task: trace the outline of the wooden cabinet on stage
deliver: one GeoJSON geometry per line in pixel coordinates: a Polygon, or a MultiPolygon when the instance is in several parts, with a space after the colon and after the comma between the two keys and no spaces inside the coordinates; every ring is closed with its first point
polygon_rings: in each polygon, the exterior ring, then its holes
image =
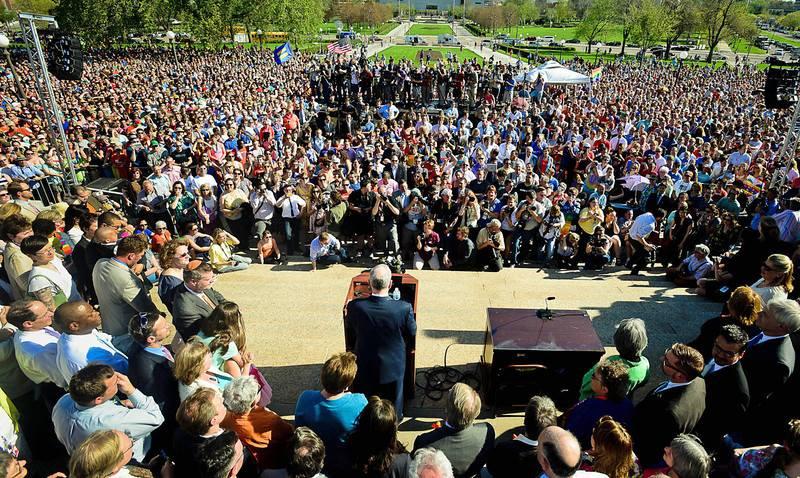
{"type": "MultiPolygon", "coordinates": [[[[352,351],[354,347],[354,338],[350,336],[346,325],[347,317],[347,304],[354,299],[369,297],[371,293],[369,285],[369,271],[356,275],[351,281],[343,308],[343,323],[345,335],[345,345],[347,351],[352,351]]],[[[418,280],[407,274],[393,274],[390,293],[398,287],[401,295],[400,299],[410,303],[413,307],[415,322],[417,318],[418,280]]],[[[416,338],[412,338],[406,345],[406,365],[404,381],[404,393],[406,400],[414,398],[415,390],[415,360],[416,338]]]]}

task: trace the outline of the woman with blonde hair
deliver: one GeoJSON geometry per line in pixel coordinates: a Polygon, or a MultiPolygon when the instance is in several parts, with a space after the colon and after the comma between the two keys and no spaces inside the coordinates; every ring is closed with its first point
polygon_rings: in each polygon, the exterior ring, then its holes
{"type": "Polygon", "coordinates": [[[591,437],[592,448],[588,452],[589,460],[582,468],[607,475],[610,478],[627,478],[638,474],[633,448],[632,439],[628,431],[618,422],[609,416],[603,416],[598,420],[591,437]]]}
{"type": "Polygon", "coordinates": [[[121,478],[135,476],[153,476],[149,471],[135,467],[132,469],[126,466],[132,458],[132,442],[130,438],[118,430],[103,430],[94,432],[79,445],[70,458],[69,467],[71,478],[121,478]]]}
{"type": "Polygon", "coordinates": [[[22,207],[15,203],[10,202],[3,204],[0,208],[0,221],[3,221],[9,217],[15,215],[20,214],[22,207]]]}
{"type": "Polygon", "coordinates": [[[232,378],[223,372],[212,370],[212,355],[210,349],[197,337],[192,337],[175,357],[175,364],[173,372],[178,382],[179,399],[183,401],[197,389],[202,387],[223,391],[232,378]]]}
{"type": "Polygon", "coordinates": [[[772,254],[762,263],[760,272],[761,278],[750,286],[761,298],[763,305],[774,299],[785,299],[793,289],[793,280],[794,268],[793,263],[788,256],[781,254],[772,254]]]}
{"type": "Polygon", "coordinates": [[[742,286],[735,289],[726,303],[727,309],[727,314],[722,314],[705,322],[701,327],[699,335],[692,341],[688,345],[699,351],[707,361],[710,358],[714,342],[722,326],[732,324],[740,326],[747,332],[749,337],[753,337],[760,332],[754,323],[763,309],[763,302],[760,295],[750,287],[742,286]]]}

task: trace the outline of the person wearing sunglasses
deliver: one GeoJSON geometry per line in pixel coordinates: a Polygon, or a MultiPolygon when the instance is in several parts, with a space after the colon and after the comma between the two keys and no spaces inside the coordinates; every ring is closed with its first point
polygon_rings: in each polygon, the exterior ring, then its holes
{"type": "Polygon", "coordinates": [[[680,433],[691,433],[699,421],[706,407],[706,392],[705,381],[699,377],[705,365],[701,354],[696,350],[682,343],[676,343],[665,350],[662,360],[662,370],[667,379],[641,400],[634,408],[632,432],[635,453],[639,457],[641,465],[646,468],[660,466],[663,454],[664,447],[668,446],[672,438],[680,433]]]}

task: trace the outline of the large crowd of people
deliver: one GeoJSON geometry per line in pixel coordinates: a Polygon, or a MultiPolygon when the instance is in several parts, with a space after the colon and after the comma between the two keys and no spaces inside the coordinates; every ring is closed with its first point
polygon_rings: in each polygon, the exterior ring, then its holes
{"type": "MultiPolygon", "coordinates": [[[[789,121],[785,111],[767,110],[760,94],[765,74],[747,66],[708,68],[649,62],[604,64],[600,82],[578,87],[524,81],[524,65],[445,61],[417,65],[392,59],[300,54],[282,66],[261,50],[183,51],[177,61],[168,52],[130,49],[90,52],[82,80],[55,82],[69,145],[81,184],[68,187],[61,156],[50,145],[30,90],[15,98],[12,79],[0,77],[0,238],[3,242],[0,292],[0,476],[103,477],[466,477],[673,476],[799,476],[800,426],[798,422],[800,311],[793,283],[800,239],[800,173],[793,158],[777,158],[789,121]],[[668,347],[657,367],[668,379],[647,393],[640,389],[654,374],[644,352],[649,338],[642,319],[623,320],[613,338],[618,352],[587,371],[575,403],[560,411],[548,396],[532,396],[525,412],[523,434],[498,442],[491,424],[477,422],[482,399],[470,386],[459,382],[446,394],[441,426],[417,437],[410,449],[398,440],[398,425],[404,414],[402,380],[403,342],[417,333],[412,311],[395,308],[392,339],[372,340],[380,326],[351,324],[361,340],[351,352],[335,354],[321,367],[321,388],[299,396],[293,424],[269,409],[272,387],[256,366],[240,308],[213,288],[216,276],[271,262],[275,274],[288,261],[307,262],[312,270],[354,260],[370,266],[383,259],[415,268],[491,271],[532,264],[554,269],[586,269],[590,275],[627,266],[633,276],[649,269],[693,293],[724,303],[719,317],[708,320],[691,340],[668,347]],[[85,185],[98,177],[123,179],[117,189],[98,191],[85,185]]],[[[389,268],[378,264],[370,277],[374,301],[352,306],[352,317],[366,316],[387,305],[389,268]]],[[[595,66],[576,59],[566,65],[584,73],[595,66]]],[[[31,73],[21,61],[15,68],[25,81],[31,73]]]]}

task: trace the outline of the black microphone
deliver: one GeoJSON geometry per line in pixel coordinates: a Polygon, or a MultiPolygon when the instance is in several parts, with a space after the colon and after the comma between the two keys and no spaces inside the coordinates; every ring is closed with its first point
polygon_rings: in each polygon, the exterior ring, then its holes
{"type": "Polygon", "coordinates": [[[552,320],[553,316],[552,312],[549,308],[549,301],[557,299],[555,296],[545,297],[545,305],[546,305],[545,309],[539,309],[537,312],[537,317],[544,320],[552,320]]]}

